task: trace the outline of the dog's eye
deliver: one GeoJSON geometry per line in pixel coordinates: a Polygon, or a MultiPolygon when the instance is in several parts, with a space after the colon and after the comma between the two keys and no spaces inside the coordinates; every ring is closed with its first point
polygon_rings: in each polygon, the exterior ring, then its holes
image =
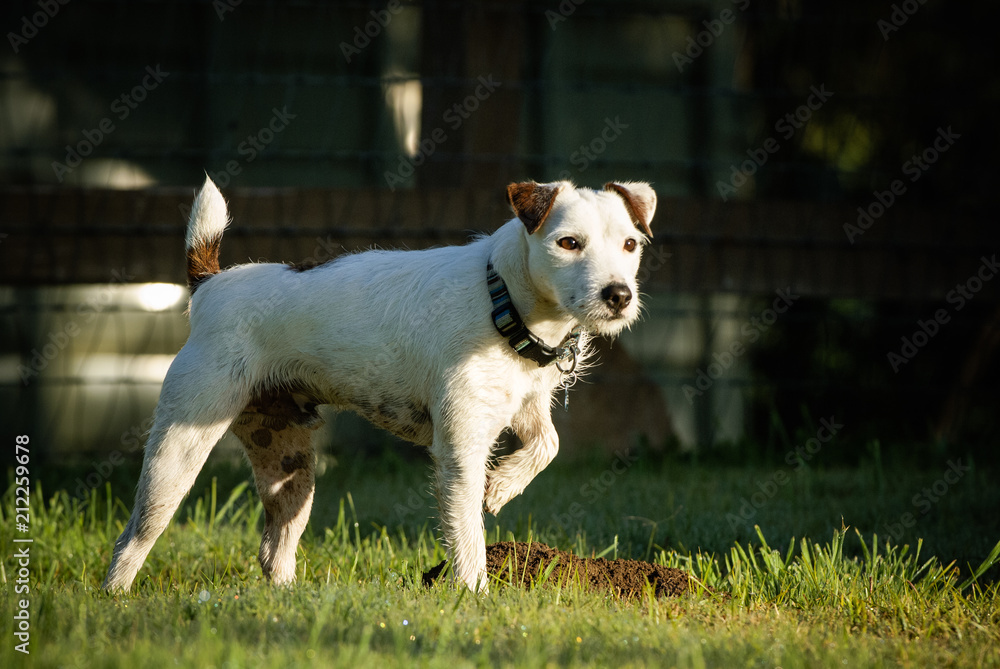
{"type": "Polygon", "coordinates": [[[579,248],[579,242],[575,238],[569,237],[565,237],[560,239],[556,242],[560,247],[566,250],[575,250],[579,248]]]}
{"type": "Polygon", "coordinates": [[[637,240],[630,238],[625,241],[624,247],[625,251],[631,253],[635,251],[637,247],[637,240]]]}

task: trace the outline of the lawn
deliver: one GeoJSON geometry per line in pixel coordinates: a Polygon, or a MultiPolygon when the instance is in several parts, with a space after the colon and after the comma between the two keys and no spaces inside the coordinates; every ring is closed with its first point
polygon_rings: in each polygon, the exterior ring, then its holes
{"type": "Polygon", "coordinates": [[[643,455],[555,463],[487,525],[488,540],[538,541],[585,556],[631,557],[683,568],[699,582],[695,592],[679,598],[622,601],[610,594],[588,592],[576,583],[548,583],[527,591],[495,581],[488,595],[478,597],[445,582],[425,589],[420,575],[445,557],[436,535],[426,462],[394,453],[376,459],[323,460],[311,524],[299,548],[299,583],[289,590],[265,584],[255,558],[262,513],[245,468],[217,460],[202,475],[176,519],[151,553],[130,595],[109,596],[99,591],[114,540],[128,516],[135,472],[123,465],[85,498],[74,497],[74,483],[89,470],[48,465],[35,475],[29,532],[16,532],[13,487],[3,497],[0,542],[5,547],[1,667],[282,667],[307,665],[355,667],[576,666],[735,667],[1000,666],[1000,596],[997,565],[980,573],[979,566],[1000,560],[1000,494],[995,470],[946,459],[920,470],[870,464],[841,470],[771,465],[732,466],[643,455]],[[21,599],[30,601],[30,656],[17,652],[15,612],[21,599]],[[27,594],[14,594],[19,576],[14,539],[31,537],[27,594]]]}

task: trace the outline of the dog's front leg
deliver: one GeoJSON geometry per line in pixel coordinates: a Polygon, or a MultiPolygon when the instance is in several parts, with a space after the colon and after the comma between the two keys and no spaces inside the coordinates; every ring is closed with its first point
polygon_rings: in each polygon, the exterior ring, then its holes
{"type": "Polygon", "coordinates": [[[548,465],[558,452],[559,438],[551,420],[551,412],[548,396],[535,398],[527,403],[524,409],[514,417],[512,426],[516,435],[521,439],[523,446],[513,453],[502,458],[488,476],[485,498],[485,509],[495,516],[505,504],[523,491],[536,475],[548,465]]]}
{"type": "Polygon", "coordinates": [[[487,464],[496,435],[487,435],[484,429],[465,430],[436,428],[431,452],[435,463],[436,485],[443,535],[451,559],[455,577],[475,592],[486,592],[488,588],[484,531],[483,504],[487,464]]]}

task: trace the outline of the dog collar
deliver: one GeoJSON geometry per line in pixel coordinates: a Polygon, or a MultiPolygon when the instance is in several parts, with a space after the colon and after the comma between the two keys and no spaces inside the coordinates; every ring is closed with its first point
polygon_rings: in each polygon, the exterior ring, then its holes
{"type": "Polygon", "coordinates": [[[579,349],[580,329],[575,327],[557,347],[553,349],[528,329],[514,306],[504,281],[489,262],[487,266],[487,275],[488,287],[493,306],[492,319],[497,330],[520,356],[535,362],[541,367],[557,362],[571,360],[571,366],[564,370],[558,365],[565,374],[572,374],[575,369],[579,349]]]}

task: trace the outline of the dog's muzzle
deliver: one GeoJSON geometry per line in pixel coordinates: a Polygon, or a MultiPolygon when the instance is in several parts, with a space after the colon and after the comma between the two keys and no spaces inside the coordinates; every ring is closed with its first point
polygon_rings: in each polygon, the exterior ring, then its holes
{"type": "Polygon", "coordinates": [[[601,297],[606,305],[615,316],[619,316],[628,306],[632,299],[632,293],[628,286],[623,283],[612,283],[605,287],[601,293],[601,297]]]}

